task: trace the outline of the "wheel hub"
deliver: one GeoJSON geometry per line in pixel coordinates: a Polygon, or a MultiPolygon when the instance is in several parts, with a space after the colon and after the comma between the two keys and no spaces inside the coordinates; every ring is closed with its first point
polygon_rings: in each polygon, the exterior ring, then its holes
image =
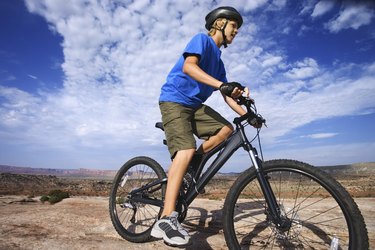
{"type": "MultiPolygon", "coordinates": [[[[297,213],[290,211],[292,210],[287,208],[288,212],[286,212],[284,207],[280,204],[281,215],[281,219],[280,223],[276,224],[270,219],[269,220],[270,226],[274,235],[275,235],[276,239],[286,242],[293,245],[297,244],[298,246],[299,242],[299,236],[301,232],[302,228],[302,224],[297,213]],[[287,217],[288,214],[291,214],[290,218],[287,217]]],[[[266,217],[270,218],[270,215],[266,217]]]]}

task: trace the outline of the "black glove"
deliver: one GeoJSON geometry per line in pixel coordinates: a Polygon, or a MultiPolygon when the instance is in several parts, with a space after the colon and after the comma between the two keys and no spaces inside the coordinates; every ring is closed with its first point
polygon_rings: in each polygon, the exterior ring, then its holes
{"type": "Polygon", "coordinates": [[[249,124],[256,128],[261,128],[263,124],[265,121],[262,117],[258,115],[254,115],[253,117],[248,118],[248,120],[249,124]]]}
{"type": "Polygon", "coordinates": [[[236,87],[240,89],[240,90],[244,90],[246,88],[239,83],[237,82],[229,82],[227,83],[223,83],[219,88],[221,93],[227,96],[231,97],[231,95],[233,91],[236,87]]]}

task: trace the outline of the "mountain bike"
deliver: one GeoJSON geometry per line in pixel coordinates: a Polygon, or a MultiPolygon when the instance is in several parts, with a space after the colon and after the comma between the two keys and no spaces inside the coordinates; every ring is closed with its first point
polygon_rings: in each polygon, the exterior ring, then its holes
{"type": "MultiPolygon", "coordinates": [[[[292,160],[279,160],[263,161],[262,149],[259,134],[262,127],[253,125],[265,124],[265,120],[257,111],[253,99],[243,97],[238,100],[239,104],[246,107],[248,113],[234,119],[235,130],[228,139],[203,155],[195,154],[188,169],[179,193],[176,209],[179,214],[178,221],[183,222],[190,204],[204,189],[206,185],[239,148],[243,148],[249,156],[249,168],[240,174],[231,187],[226,196],[223,209],[223,228],[226,242],[229,249],[249,249],[253,247],[257,249],[351,249],[356,250],[369,248],[367,229],[359,208],[345,188],[331,176],[319,169],[303,162],[292,160]],[[250,124],[257,128],[257,133],[251,141],[247,138],[245,127],[250,124]],[[258,150],[251,144],[257,139],[258,150]]],[[[132,242],[145,242],[151,239],[150,232],[154,224],[161,215],[166,186],[168,180],[165,172],[158,162],[146,156],[140,156],[129,160],[120,169],[114,179],[109,200],[109,211],[113,226],[121,237],[132,242]]],[[[156,127],[163,129],[162,124],[157,122],[156,127]]]]}

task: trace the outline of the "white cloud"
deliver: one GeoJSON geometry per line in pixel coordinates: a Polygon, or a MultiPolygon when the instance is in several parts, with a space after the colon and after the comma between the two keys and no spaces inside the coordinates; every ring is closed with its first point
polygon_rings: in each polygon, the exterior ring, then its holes
{"type": "Polygon", "coordinates": [[[287,3],[287,0],[273,0],[272,2],[271,0],[270,6],[266,9],[274,11],[278,11],[284,8],[287,3]]]}
{"type": "Polygon", "coordinates": [[[312,134],[304,136],[305,137],[311,138],[314,139],[319,139],[330,138],[335,136],[339,133],[315,133],[317,134],[312,134]]]}
{"type": "MultiPolygon", "coordinates": [[[[179,1],[131,1],[123,2],[106,0],[74,1],[37,1],[27,0],[28,11],[41,15],[47,20],[51,29],[62,36],[64,86],[57,92],[40,92],[33,94],[15,88],[0,86],[0,97],[4,99],[0,107],[0,136],[10,143],[27,145],[24,153],[31,156],[34,151],[50,153],[56,147],[61,155],[69,155],[76,165],[67,167],[89,167],[85,158],[92,158],[90,162],[95,167],[118,167],[119,162],[139,153],[160,157],[169,162],[167,149],[161,145],[163,133],[154,128],[154,123],[160,119],[158,100],[161,85],[187,42],[197,32],[204,31],[204,15],[214,7],[212,1],[201,1],[194,3],[179,1]]],[[[319,65],[315,58],[306,58],[301,61],[287,61],[288,56],[271,37],[260,42],[256,36],[262,32],[257,22],[252,21],[243,26],[233,44],[222,53],[229,79],[248,85],[258,107],[267,120],[269,128],[264,130],[265,143],[277,143],[279,137],[298,127],[318,119],[357,113],[374,106],[375,94],[374,65],[363,65],[337,64],[333,70],[319,65]],[[354,78],[343,73],[359,71],[354,78]]],[[[224,103],[220,95],[216,94],[207,102],[230,120],[235,116],[224,103]]],[[[241,11],[250,12],[267,4],[267,0],[233,2],[241,11]]],[[[272,8],[282,8],[286,1],[273,1],[272,8]]],[[[217,1],[219,5],[231,5],[233,1],[217,1]]],[[[346,27],[341,19],[341,25],[335,24],[341,29],[346,27]]],[[[47,157],[53,160],[52,154],[47,157]]]]}
{"type": "Polygon", "coordinates": [[[274,56],[267,58],[262,62],[262,66],[264,67],[268,67],[277,65],[281,62],[283,58],[280,56],[274,56]]]}
{"type": "MultiPolygon", "coordinates": [[[[118,156],[125,157],[129,148],[136,149],[141,147],[156,145],[163,148],[168,159],[168,152],[161,144],[163,133],[154,129],[154,123],[160,120],[160,112],[158,106],[158,98],[160,90],[168,72],[175,62],[188,40],[197,32],[204,31],[204,16],[212,8],[211,1],[187,4],[183,2],[167,1],[152,2],[148,1],[138,1],[131,3],[108,1],[47,1],[25,1],[30,12],[40,15],[46,19],[51,29],[63,37],[62,47],[64,55],[62,67],[65,78],[62,89],[57,92],[41,92],[36,95],[13,88],[1,87],[0,96],[5,99],[0,107],[0,125],[2,138],[13,138],[8,140],[30,146],[30,151],[38,148],[49,149],[58,148],[63,153],[74,149],[82,153],[90,149],[100,150],[104,154],[111,154],[116,151],[118,156]],[[14,140],[15,135],[23,140],[14,140]],[[123,147],[121,154],[117,151],[123,147]]],[[[85,167],[85,161],[82,156],[82,163],[77,162],[77,167],[85,167]]],[[[98,161],[97,166],[104,163],[98,161]]]]}
{"type": "Polygon", "coordinates": [[[331,1],[321,0],[323,1],[319,1],[315,6],[313,11],[311,15],[314,18],[323,15],[330,11],[335,5],[335,1],[331,1]]]}
{"type": "Polygon", "coordinates": [[[156,104],[161,85],[169,69],[173,64],[184,44],[177,41],[187,39],[191,34],[187,29],[188,35],[175,32],[178,26],[190,27],[191,31],[199,29],[199,23],[193,20],[193,25],[183,25],[184,20],[175,19],[170,17],[168,9],[174,7],[173,14],[178,10],[185,11],[184,14],[204,12],[202,8],[192,6],[185,8],[180,4],[167,2],[151,3],[147,1],[137,1],[130,5],[112,4],[106,1],[90,1],[85,4],[81,4],[74,1],[66,5],[71,6],[60,9],[59,2],[47,1],[37,4],[33,1],[27,1],[29,10],[43,15],[50,23],[64,38],[63,46],[65,61],[62,67],[67,78],[59,95],[45,104],[47,109],[53,108],[60,109],[62,114],[67,113],[69,118],[59,122],[70,123],[65,128],[80,138],[85,137],[88,141],[91,134],[95,139],[97,133],[115,135],[120,139],[126,140],[130,137],[141,138],[143,134],[135,131],[140,131],[142,126],[150,126],[151,122],[158,120],[159,112],[156,104]],[[140,118],[147,115],[147,121],[140,118]],[[132,113],[136,110],[137,114],[132,113]]]}
{"type": "Polygon", "coordinates": [[[310,58],[306,58],[302,61],[297,62],[292,65],[293,68],[289,70],[289,71],[285,73],[285,76],[292,79],[303,79],[312,77],[316,75],[319,71],[319,67],[317,63],[314,59],[310,58]]]}
{"type": "Polygon", "coordinates": [[[358,69],[344,65],[336,65],[336,69],[322,70],[312,78],[281,82],[276,82],[261,87],[256,94],[259,108],[261,113],[267,119],[268,127],[263,133],[263,137],[265,142],[274,144],[281,143],[280,138],[293,130],[316,120],[335,117],[357,114],[363,114],[374,107],[375,93],[375,75],[367,75],[368,65],[361,66],[361,72],[358,78],[351,78],[345,75],[348,72],[356,72],[358,69]]]}
{"type": "Polygon", "coordinates": [[[233,1],[227,0],[228,1],[223,1],[223,3],[217,5],[235,6],[237,8],[242,8],[246,11],[249,11],[254,10],[260,7],[265,5],[268,1],[269,0],[248,0],[244,1],[241,3],[239,2],[237,3],[233,1]]]}
{"type": "Polygon", "coordinates": [[[17,79],[14,75],[8,75],[8,77],[7,75],[5,79],[2,80],[5,81],[13,81],[17,79]]]}
{"type": "Polygon", "coordinates": [[[303,15],[310,14],[312,12],[315,7],[316,2],[314,1],[306,1],[302,6],[302,8],[300,12],[299,11],[299,15],[303,15]]]}
{"type": "Polygon", "coordinates": [[[29,74],[27,76],[35,80],[39,78],[33,75],[29,74]]]}
{"type": "Polygon", "coordinates": [[[364,25],[368,25],[371,21],[375,14],[373,9],[364,5],[349,5],[344,7],[337,17],[329,21],[325,26],[327,29],[333,33],[336,33],[344,29],[350,29],[348,28],[357,29],[364,25]]]}
{"type": "Polygon", "coordinates": [[[355,143],[353,144],[346,144],[328,145],[316,147],[310,147],[294,149],[286,149],[281,152],[269,153],[268,155],[269,159],[286,159],[294,159],[306,162],[312,164],[316,166],[325,166],[343,164],[349,164],[361,162],[373,162],[373,153],[375,150],[375,143],[355,143]],[[335,153],[339,151],[339,154],[335,153]]]}

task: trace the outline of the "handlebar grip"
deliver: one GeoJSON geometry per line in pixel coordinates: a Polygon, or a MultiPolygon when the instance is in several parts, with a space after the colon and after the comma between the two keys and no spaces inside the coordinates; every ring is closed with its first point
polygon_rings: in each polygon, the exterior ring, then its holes
{"type": "Polygon", "coordinates": [[[255,114],[253,113],[246,113],[246,114],[240,117],[238,117],[234,118],[234,119],[233,123],[236,124],[238,124],[246,120],[253,115],[255,116],[255,114]]]}
{"type": "Polygon", "coordinates": [[[256,102],[253,101],[255,100],[248,97],[240,96],[241,97],[237,98],[237,104],[240,105],[250,106],[256,102]]]}
{"type": "Polygon", "coordinates": [[[266,123],[266,121],[261,115],[256,113],[257,112],[252,109],[252,105],[256,106],[254,100],[248,97],[246,97],[242,96],[237,99],[237,104],[239,105],[243,105],[247,108],[247,113],[244,115],[240,117],[235,118],[233,122],[237,125],[242,122],[246,120],[248,120],[249,124],[257,128],[263,127],[261,126],[266,123]]]}

